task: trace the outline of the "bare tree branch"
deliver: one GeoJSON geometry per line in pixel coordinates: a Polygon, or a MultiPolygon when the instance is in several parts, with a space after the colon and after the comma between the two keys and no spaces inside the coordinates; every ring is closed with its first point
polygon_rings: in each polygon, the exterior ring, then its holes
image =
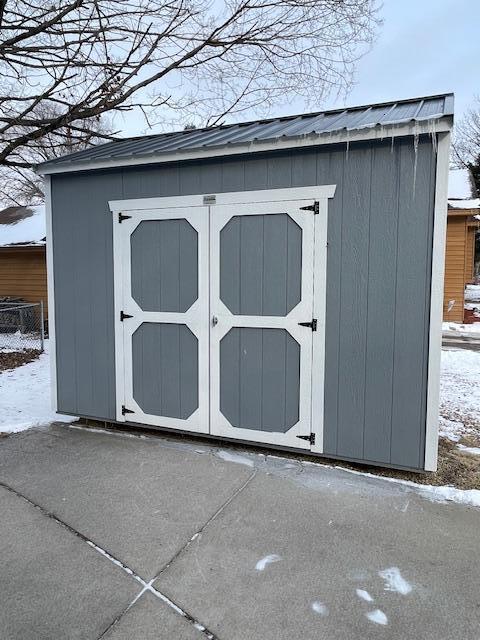
{"type": "Polygon", "coordinates": [[[476,97],[474,104],[465,114],[463,118],[456,124],[453,147],[453,162],[459,168],[466,168],[469,163],[475,162],[480,153],[480,97],[476,97]]]}
{"type": "Polygon", "coordinates": [[[46,2],[42,0],[0,0],[0,168],[18,168],[21,177],[30,163],[38,162],[39,158],[57,156],[74,146],[112,137],[111,131],[97,125],[103,114],[135,110],[149,128],[153,123],[181,121],[203,126],[217,123],[248,109],[263,115],[274,105],[301,96],[307,105],[319,108],[329,94],[345,91],[350,85],[356,61],[371,46],[377,26],[377,0],[73,0],[46,2]]]}
{"type": "MultiPolygon", "coordinates": [[[[113,133],[109,124],[106,120],[99,117],[71,123],[64,128],[51,133],[25,147],[16,156],[15,160],[11,165],[8,159],[0,166],[0,200],[7,206],[12,203],[25,205],[36,204],[44,200],[44,188],[43,179],[32,170],[32,166],[55,157],[82,150],[96,144],[110,140],[119,139],[113,133]]],[[[45,103],[37,106],[32,117],[47,121],[56,115],[58,107],[53,104],[45,103]]]]}

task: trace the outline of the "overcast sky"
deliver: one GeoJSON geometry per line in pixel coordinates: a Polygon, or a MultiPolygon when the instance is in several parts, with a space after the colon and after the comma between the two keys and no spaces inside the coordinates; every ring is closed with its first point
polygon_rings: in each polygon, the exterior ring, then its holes
{"type": "MultiPolygon", "coordinates": [[[[332,98],[325,104],[319,105],[317,109],[359,105],[398,99],[403,99],[453,91],[455,95],[455,112],[457,120],[480,92],[480,0],[385,0],[380,14],[384,21],[372,49],[358,63],[355,85],[345,99],[332,98]]],[[[137,115],[130,113],[125,118],[123,125],[117,120],[117,125],[123,129],[123,135],[139,135],[149,132],[137,115]]],[[[270,113],[271,117],[309,111],[301,101],[297,100],[287,105],[279,105],[270,113]]],[[[255,114],[243,113],[237,120],[255,119],[255,114]]],[[[163,131],[159,126],[154,132],[163,131]]]]}
{"type": "Polygon", "coordinates": [[[347,104],[361,104],[440,93],[451,91],[455,93],[457,118],[469,106],[475,95],[480,94],[480,2],[476,0],[385,0],[381,14],[384,20],[384,24],[372,49],[359,63],[356,84],[346,101],[347,104]]]}

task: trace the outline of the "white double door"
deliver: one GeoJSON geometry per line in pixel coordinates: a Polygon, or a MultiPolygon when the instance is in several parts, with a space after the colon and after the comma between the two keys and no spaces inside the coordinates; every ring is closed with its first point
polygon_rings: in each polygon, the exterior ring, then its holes
{"type": "Polygon", "coordinates": [[[166,207],[141,208],[141,200],[131,204],[111,203],[114,217],[116,371],[117,375],[117,420],[133,422],[250,441],[307,449],[311,448],[312,416],[312,360],[314,329],[323,329],[323,319],[314,317],[314,257],[315,235],[326,230],[326,217],[315,231],[315,223],[320,217],[304,207],[312,205],[312,198],[300,199],[175,207],[168,203],[166,207]]]}

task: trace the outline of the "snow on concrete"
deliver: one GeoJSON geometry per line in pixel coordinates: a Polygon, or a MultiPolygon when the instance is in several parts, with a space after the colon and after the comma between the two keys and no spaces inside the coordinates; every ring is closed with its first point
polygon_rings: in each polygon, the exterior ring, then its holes
{"type": "Polygon", "coordinates": [[[21,244],[33,244],[44,245],[46,233],[45,220],[45,205],[25,207],[25,211],[32,210],[32,215],[23,217],[20,221],[9,224],[0,224],[0,246],[16,245],[21,244]]]}
{"type": "MultiPolygon", "coordinates": [[[[475,338],[476,337],[480,337],[480,322],[475,322],[471,324],[463,324],[451,322],[442,322],[442,332],[448,334],[454,332],[460,336],[464,335],[468,336],[473,334],[475,338]]],[[[480,303],[475,304],[473,303],[469,303],[465,306],[470,306],[476,308],[480,306],[480,303]]]]}
{"type": "Polygon", "coordinates": [[[366,616],[370,621],[380,625],[387,625],[388,623],[388,619],[384,612],[378,609],[375,610],[370,612],[365,613],[366,616]]]}
{"type": "Polygon", "coordinates": [[[379,475],[347,468],[337,466],[334,467],[345,472],[401,485],[408,487],[420,494],[423,498],[434,502],[445,503],[450,501],[469,506],[480,507],[480,490],[474,489],[469,490],[459,489],[449,485],[440,486],[416,483],[412,481],[403,479],[379,475]]]}
{"type": "Polygon", "coordinates": [[[424,496],[436,502],[440,502],[444,503],[449,501],[468,506],[480,507],[480,490],[475,489],[467,490],[458,489],[451,486],[440,486],[424,485],[425,489],[425,492],[421,492],[424,496]]]}
{"type": "Polygon", "coordinates": [[[323,602],[319,601],[314,601],[311,606],[312,610],[317,614],[323,617],[327,616],[328,614],[328,608],[323,602]]]}
{"type": "Polygon", "coordinates": [[[408,595],[412,590],[411,586],[401,575],[401,573],[398,567],[392,567],[386,569],[379,572],[379,576],[385,581],[384,590],[398,593],[402,595],[408,595]]]}
{"type": "Polygon", "coordinates": [[[267,565],[281,560],[280,556],[276,554],[269,554],[257,562],[255,568],[258,571],[264,571],[267,565]]]}
{"type": "Polygon", "coordinates": [[[218,457],[225,461],[245,465],[250,467],[254,467],[254,461],[246,456],[238,454],[234,452],[225,450],[220,450],[215,452],[217,457],[218,457]]]}
{"type": "MultiPolygon", "coordinates": [[[[247,466],[253,466],[260,471],[277,474],[290,478],[295,481],[301,482],[302,486],[321,487],[330,487],[336,480],[325,474],[325,469],[332,469],[343,474],[359,475],[365,478],[371,478],[380,483],[377,488],[383,483],[391,483],[405,486],[425,499],[444,504],[448,502],[454,502],[469,506],[480,507],[480,490],[464,490],[449,486],[442,486],[426,485],[407,480],[379,475],[339,466],[337,465],[333,467],[320,461],[316,462],[305,460],[294,460],[295,464],[291,464],[292,460],[287,457],[281,458],[274,456],[259,454],[252,455],[251,459],[246,457],[251,454],[244,452],[245,459],[252,463],[247,466]],[[306,469],[310,474],[318,477],[318,483],[305,483],[306,469]],[[282,465],[278,464],[281,460],[285,461],[282,465]]],[[[156,442],[162,441],[164,446],[184,450],[188,450],[195,454],[196,445],[192,443],[177,443],[155,434],[151,436],[142,436],[143,438],[156,442]]],[[[125,432],[100,430],[78,425],[70,428],[86,429],[89,433],[96,434],[107,433],[113,437],[125,437],[125,432]]],[[[213,456],[218,457],[219,451],[212,445],[209,450],[213,456]]],[[[361,573],[355,576],[356,580],[364,580],[368,578],[367,574],[361,573]]],[[[222,458],[228,462],[227,452],[223,450],[222,458]]],[[[234,462],[238,462],[238,454],[232,454],[234,462]]],[[[407,501],[404,511],[407,510],[409,502],[407,501]]],[[[348,483],[349,488],[353,487],[352,483],[348,483]]],[[[368,491],[373,489],[369,486],[368,491]]]]}
{"type": "Polygon", "coordinates": [[[164,594],[152,585],[158,579],[155,577],[148,582],[119,560],[114,557],[104,549],[100,547],[90,540],[85,538],[86,545],[88,545],[108,560],[133,578],[142,585],[142,589],[134,598],[128,606],[127,610],[131,608],[139,599],[147,591],[162,601],[178,614],[186,619],[192,624],[194,628],[201,632],[210,640],[214,640],[213,634],[208,631],[206,627],[192,617],[184,610],[164,594]]]}
{"type": "Polygon", "coordinates": [[[76,418],[55,413],[51,408],[50,371],[49,367],[48,344],[47,339],[45,351],[39,358],[29,363],[11,370],[7,370],[0,373],[0,397],[2,398],[0,416],[0,432],[7,433],[12,433],[38,426],[42,426],[54,421],[73,422],[76,418]]]}
{"type": "Polygon", "coordinates": [[[370,595],[368,591],[361,589],[356,588],[356,592],[357,596],[361,599],[367,602],[373,602],[374,600],[372,596],[370,595]]]}

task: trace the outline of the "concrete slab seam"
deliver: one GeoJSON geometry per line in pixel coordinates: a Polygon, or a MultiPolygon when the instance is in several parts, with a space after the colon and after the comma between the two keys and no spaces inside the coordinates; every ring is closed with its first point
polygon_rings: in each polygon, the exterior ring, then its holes
{"type": "Polygon", "coordinates": [[[152,581],[153,582],[178,559],[205,530],[209,524],[211,524],[239,494],[243,492],[257,474],[257,470],[254,470],[243,484],[234,491],[234,492],[194,534],[190,538],[174,555],[156,574],[152,581]]]}
{"type": "MultiPolygon", "coordinates": [[[[258,472],[254,471],[240,487],[238,487],[234,492],[214,513],[189,539],[159,571],[155,575],[148,583],[137,577],[143,584],[143,588],[132,601],[111,623],[97,639],[102,640],[106,635],[135,604],[143,595],[144,593],[148,591],[171,607],[180,615],[184,617],[199,631],[203,633],[210,640],[219,640],[219,638],[209,631],[206,627],[177,605],[164,594],[157,590],[153,584],[158,578],[183,552],[187,550],[193,541],[197,539],[209,524],[217,518],[220,514],[248,485],[258,472]]],[[[110,559],[111,561],[116,562],[114,558],[109,556],[102,548],[94,547],[101,553],[110,559]]]]}
{"type": "MultiPolygon", "coordinates": [[[[202,633],[210,640],[219,640],[219,638],[209,631],[206,627],[187,612],[177,605],[168,597],[152,586],[156,578],[148,582],[139,576],[131,569],[104,549],[52,513],[33,501],[22,493],[11,487],[3,482],[0,482],[0,486],[22,500],[41,512],[44,516],[52,520],[72,534],[79,538],[89,546],[133,578],[142,586],[142,589],[129,604],[101,634],[97,640],[100,640],[140,598],[147,591],[151,592],[155,597],[161,600],[176,612],[190,622],[198,631],[202,633]]],[[[238,490],[231,498],[232,500],[238,492],[238,490]]]]}

